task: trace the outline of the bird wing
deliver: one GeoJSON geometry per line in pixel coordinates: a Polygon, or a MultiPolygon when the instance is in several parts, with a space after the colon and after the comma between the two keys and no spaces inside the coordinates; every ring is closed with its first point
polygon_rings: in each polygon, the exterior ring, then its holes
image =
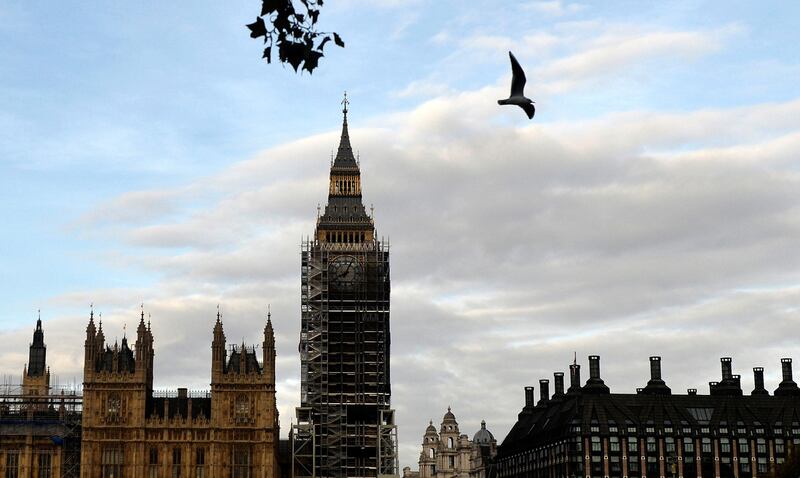
{"type": "Polygon", "coordinates": [[[512,53],[509,50],[509,55],[511,63],[513,76],[512,75],[511,90],[511,96],[524,96],[524,87],[526,83],[526,77],[522,68],[512,53]]]}
{"type": "Polygon", "coordinates": [[[519,105],[526,113],[530,120],[531,119],[532,119],[535,113],[535,107],[533,104],[527,103],[529,104],[523,104],[519,105]]]}

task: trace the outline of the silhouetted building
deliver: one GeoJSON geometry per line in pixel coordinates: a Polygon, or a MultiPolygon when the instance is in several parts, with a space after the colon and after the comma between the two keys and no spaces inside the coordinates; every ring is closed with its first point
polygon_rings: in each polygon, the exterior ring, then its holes
{"type": "Polygon", "coordinates": [[[540,399],[535,403],[533,387],[525,387],[525,405],[513,427],[499,448],[497,459],[498,476],[503,477],[686,477],[723,477],[746,478],[767,476],[774,466],[784,462],[790,445],[800,443],[800,390],[792,378],[791,359],[782,359],[783,380],[771,396],[764,387],[763,368],[754,368],[755,388],[748,396],[743,394],[739,375],[732,374],[731,358],[722,358],[722,380],[711,383],[709,395],[698,395],[696,389],[689,389],[687,394],[673,394],[662,378],[660,357],[650,357],[651,379],[635,394],[611,393],[601,378],[599,356],[589,356],[590,375],[584,386],[580,385],[580,367],[576,364],[570,365],[570,388],[564,391],[564,373],[555,373],[555,394],[549,395],[549,380],[540,380],[540,399]]]}
{"type": "Polygon", "coordinates": [[[345,95],[343,125],[337,154],[331,164],[328,201],[323,214],[318,216],[314,237],[303,242],[301,265],[301,333],[300,340],[301,376],[301,405],[297,410],[297,423],[292,429],[293,476],[338,477],[372,477],[397,474],[397,448],[394,412],[391,408],[390,369],[390,333],[389,324],[390,290],[389,246],[377,238],[372,217],[368,215],[362,202],[360,168],[350,143],[347,120],[347,99],[345,95]]]}
{"type": "Polygon", "coordinates": [[[418,463],[418,471],[411,471],[410,467],[404,467],[403,472],[403,478],[490,478],[496,476],[493,465],[493,460],[497,451],[497,443],[493,435],[486,427],[485,421],[481,421],[481,427],[470,441],[468,435],[460,433],[458,424],[454,415],[448,406],[438,432],[431,421],[423,436],[422,447],[418,463]]]}

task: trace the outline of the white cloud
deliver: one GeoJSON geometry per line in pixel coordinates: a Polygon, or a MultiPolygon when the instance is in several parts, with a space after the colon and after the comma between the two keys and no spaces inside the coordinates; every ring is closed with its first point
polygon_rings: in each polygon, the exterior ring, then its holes
{"type": "MultiPolygon", "coordinates": [[[[417,443],[428,419],[437,420],[451,404],[465,432],[474,433],[483,417],[499,439],[508,430],[522,401],[522,387],[565,367],[576,349],[580,358],[594,352],[603,355],[603,375],[613,390],[630,391],[646,382],[648,354],[663,354],[666,381],[673,389],[698,388],[718,376],[717,357],[734,354],[736,367],[766,366],[769,387],[777,383],[778,358],[799,352],[790,338],[799,321],[800,257],[794,239],[800,235],[800,178],[796,154],[800,121],[800,100],[735,108],[666,113],[643,111],[611,114],[585,122],[519,124],[520,112],[496,107],[499,86],[436,97],[405,113],[372,119],[368,129],[351,117],[352,145],[361,150],[365,202],[375,204],[379,234],[392,236],[393,405],[398,409],[404,465],[416,460],[417,443]]],[[[89,213],[96,234],[111,234],[119,243],[140,245],[121,260],[161,277],[151,288],[107,289],[66,294],[52,301],[85,309],[92,300],[103,313],[107,337],[120,337],[123,323],[134,324],[140,300],[153,315],[157,354],[156,381],[159,387],[208,386],[210,334],[217,302],[222,304],[230,340],[258,341],[266,303],[271,303],[278,336],[278,385],[283,431],[287,432],[298,397],[299,237],[312,232],[316,204],[325,200],[328,151],[336,146],[338,131],[332,132],[285,144],[184,187],[127,194],[89,213]]],[[[84,314],[45,320],[51,368],[63,378],[80,375],[84,314]]],[[[23,345],[0,351],[0,371],[18,375],[31,330],[0,331],[0,342],[23,345]]]]}

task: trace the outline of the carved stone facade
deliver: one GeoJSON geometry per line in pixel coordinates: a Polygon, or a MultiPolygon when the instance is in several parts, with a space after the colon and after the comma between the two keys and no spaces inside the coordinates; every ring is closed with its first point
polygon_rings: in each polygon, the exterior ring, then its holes
{"type": "Polygon", "coordinates": [[[218,478],[270,478],[278,476],[278,449],[279,429],[275,395],[275,347],[271,319],[265,325],[261,364],[257,357],[255,347],[232,346],[229,354],[219,313],[213,330],[212,351],[211,391],[200,394],[189,394],[186,389],[178,389],[177,395],[153,392],[154,339],[149,323],[145,323],[142,313],[133,350],[126,339],[112,347],[106,345],[101,323],[97,330],[92,316],[88,324],[85,346],[83,423],[83,441],[81,453],[81,476],[87,478],[163,478],[167,477],[218,478]]]}
{"type": "Polygon", "coordinates": [[[411,471],[410,467],[404,467],[403,472],[403,478],[486,478],[494,475],[492,463],[497,451],[497,442],[491,433],[486,429],[485,420],[481,424],[481,428],[474,436],[472,440],[465,434],[460,434],[459,427],[455,417],[449,406],[438,431],[431,421],[423,437],[422,450],[420,455],[418,471],[411,471]]]}

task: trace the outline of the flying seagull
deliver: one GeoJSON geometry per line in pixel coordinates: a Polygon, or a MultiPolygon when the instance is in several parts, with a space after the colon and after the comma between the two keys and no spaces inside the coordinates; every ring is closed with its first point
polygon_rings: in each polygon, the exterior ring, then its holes
{"type": "Polygon", "coordinates": [[[524,96],[524,87],[526,83],[525,73],[516,59],[513,54],[509,50],[509,55],[512,68],[512,77],[510,98],[498,100],[498,104],[503,105],[516,105],[521,107],[531,120],[535,113],[534,102],[528,98],[524,96]]]}

